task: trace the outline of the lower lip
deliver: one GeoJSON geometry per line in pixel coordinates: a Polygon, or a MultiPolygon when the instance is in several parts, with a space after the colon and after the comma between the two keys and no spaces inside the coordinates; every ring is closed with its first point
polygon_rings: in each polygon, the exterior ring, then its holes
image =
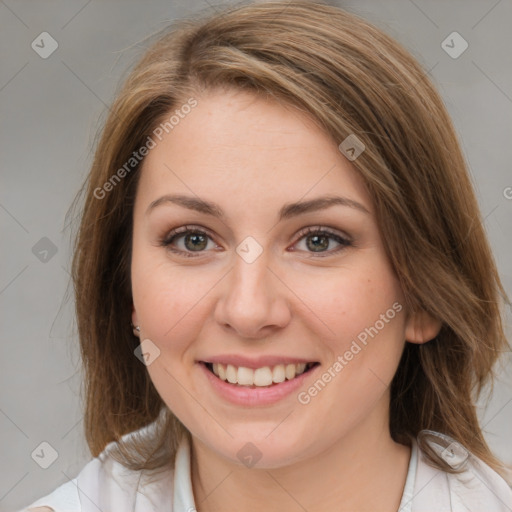
{"type": "Polygon", "coordinates": [[[291,380],[286,380],[281,383],[275,384],[269,387],[261,387],[251,388],[229,383],[221,379],[214,374],[206,367],[205,363],[198,363],[204,373],[214,389],[221,397],[236,405],[249,406],[256,406],[260,405],[264,406],[273,404],[283,399],[291,394],[303,385],[305,380],[320,366],[318,365],[297,377],[291,380]]]}

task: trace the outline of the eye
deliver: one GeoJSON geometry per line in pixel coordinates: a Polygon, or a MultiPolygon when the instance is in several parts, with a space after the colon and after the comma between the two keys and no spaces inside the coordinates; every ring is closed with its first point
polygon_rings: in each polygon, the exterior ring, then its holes
{"type": "MultiPolygon", "coordinates": [[[[167,248],[172,252],[187,257],[194,257],[194,252],[199,253],[204,252],[208,245],[208,239],[212,240],[211,236],[205,231],[201,229],[188,226],[183,226],[172,231],[159,244],[167,248]],[[174,246],[179,239],[183,239],[184,248],[175,248],[174,246]]],[[[217,248],[216,244],[213,245],[217,248]]]]}
{"type": "MultiPolygon", "coordinates": [[[[207,231],[191,226],[183,226],[172,231],[163,239],[160,241],[160,245],[165,247],[172,252],[181,256],[188,257],[196,257],[195,253],[203,253],[208,247],[208,242],[211,241],[214,246],[212,249],[218,247],[213,241],[212,237],[207,231]],[[181,239],[183,243],[182,248],[175,248],[181,239]]],[[[322,257],[331,255],[339,252],[345,248],[353,245],[352,241],[347,237],[327,228],[319,227],[309,227],[299,233],[299,240],[295,245],[304,240],[306,248],[301,250],[312,253],[311,256],[315,256],[322,257]],[[327,251],[332,242],[340,246],[336,249],[327,251]]]]}
{"type": "Polygon", "coordinates": [[[304,240],[306,252],[311,252],[315,255],[321,257],[329,256],[337,253],[341,251],[345,248],[353,245],[352,241],[347,237],[338,233],[322,227],[310,227],[299,233],[300,239],[297,244],[304,240]],[[328,251],[328,249],[332,242],[333,242],[339,245],[337,249],[328,251]]]}

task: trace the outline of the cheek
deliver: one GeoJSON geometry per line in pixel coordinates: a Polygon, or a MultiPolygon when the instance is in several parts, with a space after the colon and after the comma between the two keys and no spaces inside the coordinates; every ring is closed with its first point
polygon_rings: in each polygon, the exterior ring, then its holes
{"type": "Polygon", "coordinates": [[[132,258],[132,286],[133,300],[143,332],[144,337],[150,339],[163,351],[178,353],[183,352],[200,329],[204,319],[207,292],[213,287],[216,281],[210,272],[204,272],[195,268],[174,264],[163,255],[161,249],[153,251],[141,251],[132,258]]]}
{"type": "Polygon", "coordinates": [[[388,388],[397,370],[404,344],[404,308],[401,290],[393,274],[384,272],[385,268],[373,267],[373,271],[359,272],[354,268],[351,272],[341,272],[310,297],[311,306],[330,330],[330,334],[322,339],[327,354],[323,370],[318,379],[329,384],[314,382],[311,387],[304,389],[300,399],[300,404],[314,402],[319,415],[339,415],[340,424],[360,421],[381,398],[388,388]],[[332,409],[332,403],[337,403],[336,413],[332,409]]]}
{"type": "MultiPolygon", "coordinates": [[[[396,308],[392,309],[394,303],[398,303],[403,306],[403,297],[398,281],[387,266],[378,260],[370,260],[364,265],[355,265],[333,270],[329,275],[325,275],[320,279],[316,276],[305,277],[301,275],[301,283],[297,283],[298,295],[305,298],[305,302],[313,314],[309,316],[321,325],[328,339],[332,339],[334,343],[342,343],[352,339],[379,320],[380,316],[391,309],[387,317],[395,318],[396,308]]],[[[401,321],[386,323],[387,327],[394,323],[396,328],[402,326],[401,321]]]]}
{"type": "Polygon", "coordinates": [[[354,386],[359,390],[358,396],[361,401],[365,395],[370,402],[376,398],[391,381],[396,371],[404,344],[404,312],[403,295],[397,279],[385,262],[378,258],[368,258],[363,266],[361,258],[358,265],[349,266],[332,273],[329,279],[318,281],[316,287],[311,286],[312,281],[302,290],[310,289],[306,296],[308,305],[315,314],[312,318],[319,317],[322,333],[328,333],[322,339],[328,353],[325,371],[329,370],[338,377],[332,391],[354,386]]]}
{"type": "Polygon", "coordinates": [[[355,280],[352,284],[352,293],[343,300],[343,313],[338,316],[338,330],[344,334],[338,339],[337,355],[341,355],[346,378],[362,390],[366,389],[369,396],[379,392],[390,383],[396,371],[404,345],[404,309],[402,293],[394,277],[389,274],[376,274],[370,278],[355,280]]]}

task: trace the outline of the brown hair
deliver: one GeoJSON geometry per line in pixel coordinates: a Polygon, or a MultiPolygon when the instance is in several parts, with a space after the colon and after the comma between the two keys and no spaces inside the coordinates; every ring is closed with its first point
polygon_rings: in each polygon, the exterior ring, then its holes
{"type": "MultiPolygon", "coordinates": [[[[306,112],[337,144],[353,133],[367,148],[353,163],[370,191],[385,248],[405,294],[407,311],[425,311],[443,322],[439,336],[423,345],[407,343],[391,387],[390,432],[396,441],[406,444],[424,428],[450,435],[499,472],[503,468],[484,440],[473,401],[493,378],[493,365],[507,344],[503,330],[501,304],[509,303],[500,281],[485,234],[478,206],[454,129],[440,97],[416,60],[393,39],[357,16],[318,2],[266,2],[231,8],[203,19],[180,21],[164,31],[135,66],[115,100],[99,140],[91,171],[83,187],[85,202],[76,241],[72,272],[75,289],[77,322],[85,374],[85,436],[94,457],[112,442],[112,454],[131,469],[160,468],[172,463],[181,435],[190,435],[184,425],[169,411],[151,382],[145,367],[133,354],[139,343],[130,326],[132,301],[130,277],[133,208],[141,162],[114,183],[112,178],[145,143],[158,125],[189,98],[216,87],[232,87],[253,92],[306,112]],[[155,434],[126,443],[121,437],[158,419],[155,434]]],[[[451,468],[425,446],[424,450],[435,465],[449,472],[451,468]]]]}

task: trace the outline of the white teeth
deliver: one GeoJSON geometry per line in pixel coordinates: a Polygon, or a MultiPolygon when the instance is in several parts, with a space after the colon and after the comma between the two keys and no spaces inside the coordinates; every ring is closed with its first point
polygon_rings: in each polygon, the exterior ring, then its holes
{"type": "Polygon", "coordinates": [[[253,371],[253,376],[254,374],[253,381],[254,385],[259,386],[268,386],[272,384],[272,380],[273,376],[271,369],[267,366],[268,367],[259,368],[253,371]]]}
{"type": "Polygon", "coordinates": [[[254,371],[251,369],[244,367],[239,367],[237,377],[238,375],[237,382],[238,384],[243,385],[253,385],[254,377],[254,371]]]}
{"type": "Polygon", "coordinates": [[[246,367],[236,367],[230,364],[226,365],[219,363],[214,363],[212,366],[213,373],[218,376],[221,380],[227,381],[232,384],[236,384],[244,386],[254,386],[264,387],[272,385],[272,383],[280,383],[286,380],[291,380],[297,376],[305,372],[307,366],[305,363],[293,364],[280,364],[273,367],[265,366],[254,370],[246,367]]]}
{"type": "Polygon", "coordinates": [[[230,365],[227,365],[226,371],[226,375],[227,381],[233,384],[237,383],[237,370],[234,366],[230,365]]]}
{"type": "Polygon", "coordinates": [[[217,364],[217,371],[216,373],[214,368],[214,373],[219,376],[222,380],[227,380],[226,374],[226,370],[225,366],[221,364],[217,364]]]}
{"type": "Polygon", "coordinates": [[[296,373],[296,365],[292,364],[288,364],[285,368],[285,375],[288,380],[289,380],[293,379],[296,373]]]}
{"type": "Polygon", "coordinates": [[[284,365],[280,364],[282,365],[277,365],[273,368],[272,377],[272,381],[275,383],[279,383],[285,381],[285,372],[284,365]]]}

